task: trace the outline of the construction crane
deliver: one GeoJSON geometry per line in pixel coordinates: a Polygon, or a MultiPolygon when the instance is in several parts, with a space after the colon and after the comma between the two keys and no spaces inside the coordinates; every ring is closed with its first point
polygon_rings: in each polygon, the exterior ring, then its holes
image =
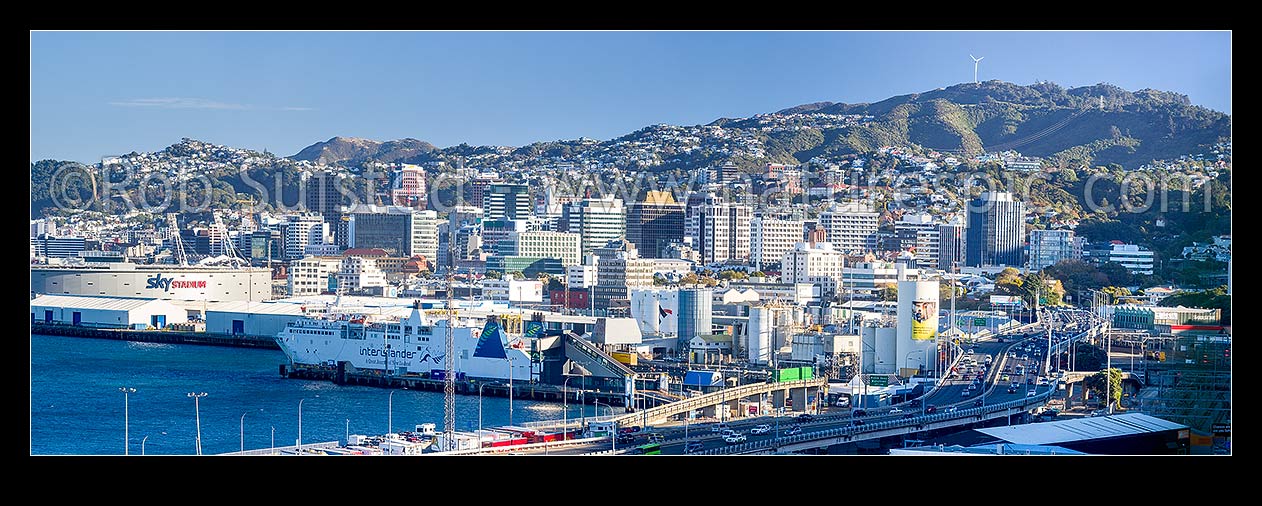
{"type": "Polygon", "coordinates": [[[167,213],[166,218],[172,241],[170,246],[177,262],[181,266],[188,266],[187,258],[180,234],[178,226],[176,213],[167,213]]]}
{"type": "Polygon", "coordinates": [[[219,233],[221,241],[225,251],[231,262],[234,268],[239,268],[242,263],[246,263],[243,257],[231,240],[227,232],[227,228],[223,224],[221,219],[218,213],[212,211],[214,225],[219,233]]]}
{"type": "Polygon", "coordinates": [[[447,447],[443,450],[450,451],[455,450],[454,435],[456,423],[455,418],[455,368],[454,364],[455,356],[454,334],[455,314],[452,295],[454,287],[455,252],[454,245],[455,235],[453,227],[448,227],[449,236],[448,247],[448,255],[449,263],[446,280],[446,294],[447,324],[445,336],[445,351],[444,360],[445,370],[444,393],[444,430],[446,437],[447,447]]]}

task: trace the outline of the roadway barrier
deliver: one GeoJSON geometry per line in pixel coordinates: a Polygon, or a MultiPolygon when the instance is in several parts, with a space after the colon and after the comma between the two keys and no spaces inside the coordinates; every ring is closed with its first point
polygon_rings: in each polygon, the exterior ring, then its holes
{"type": "MultiPolygon", "coordinates": [[[[1033,396],[997,404],[946,412],[917,416],[910,418],[869,423],[859,426],[849,426],[803,433],[791,436],[744,443],[723,448],[716,448],[694,452],[693,455],[733,454],[759,452],[775,445],[782,446],[831,438],[843,438],[847,441],[853,441],[857,439],[867,439],[874,433],[895,429],[911,429],[906,432],[916,432],[924,429],[918,428],[932,423],[955,422],[949,425],[958,425],[993,418],[1000,413],[1009,415],[1008,411],[1017,409],[1026,410],[1038,405],[1045,404],[1056,392],[1056,382],[1051,382],[1045,391],[1033,396]]],[[[1052,352],[1099,331],[1097,327],[1093,326],[1071,337],[1054,344],[1048,353],[1052,352]]]]}

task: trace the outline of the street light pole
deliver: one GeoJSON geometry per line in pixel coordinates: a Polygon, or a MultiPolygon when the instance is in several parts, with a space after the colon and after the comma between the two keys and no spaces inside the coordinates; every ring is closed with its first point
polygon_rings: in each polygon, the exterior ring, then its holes
{"type": "Polygon", "coordinates": [[[274,441],[275,427],[271,426],[271,450],[270,452],[273,456],[275,453],[274,449],[275,447],[274,441]]]}
{"type": "Polygon", "coordinates": [[[196,437],[196,455],[202,455],[201,435],[200,426],[199,398],[209,395],[204,392],[198,393],[190,392],[186,396],[193,398],[195,402],[196,430],[197,430],[196,437]]]}
{"type": "Polygon", "coordinates": [[[350,420],[346,418],[346,431],[345,435],[346,439],[346,444],[349,445],[349,424],[350,420]]]}
{"type": "Polygon", "coordinates": [[[479,433],[482,429],[483,424],[482,411],[482,393],[483,389],[486,383],[482,382],[484,383],[480,383],[478,391],[479,396],[478,405],[478,427],[479,433]]]}
{"type": "Polygon", "coordinates": [[[145,454],[145,442],[147,441],[148,435],[146,435],[142,440],[142,456],[146,455],[145,454]]]}
{"type": "Polygon", "coordinates": [[[129,454],[129,394],[136,392],[136,388],[120,387],[118,391],[124,393],[125,405],[125,414],[124,418],[125,434],[124,440],[125,456],[129,454]]]}
{"type": "Polygon", "coordinates": [[[392,397],[395,390],[391,390],[388,395],[388,427],[387,434],[392,433],[392,397]]]}
{"type": "Polygon", "coordinates": [[[567,374],[566,378],[563,382],[563,441],[567,440],[569,431],[568,426],[568,381],[572,376],[567,374]]]}
{"type": "Polygon", "coordinates": [[[244,451],[244,419],[247,413],[243,413],[240,418],[240,452],[243,453],[244,451]]]}
{"type": "Polygon", "coordinates": [[[513,386],[513,361],[511,356],[506,355],[506,361],[508,362],[509,378],[508,390],[509,398],[509,426],[513,425],[513,399],[514,395],[513,386]]]}
{"type": "Polygon", "coordinates": [[[296,445],[300,450],[301,445],[302,429],[302,405],[306,398],[300,400],[298,407],[298,432],[296,441],[296,445]]]}

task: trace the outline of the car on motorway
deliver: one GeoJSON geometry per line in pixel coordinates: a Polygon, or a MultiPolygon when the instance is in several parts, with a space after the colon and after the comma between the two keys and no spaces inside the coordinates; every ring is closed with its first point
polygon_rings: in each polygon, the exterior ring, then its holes
{"type": "Polygon", "coordinates": [[[958,411],[958,407],[956,406],[949,406],[951,407],[947,408],[945,412],[950,413],[952,413],[958,411]]]}
{"type": "Polygon", "coordinates": [[[756,426],[751,429],[750,433],[756,435],[764,434],[769,433],[771,429],[770,425],[764,424],[756,426]]]}
{"type": "Polygon", "coordinates": [[[635,442],[635,436],[628,434],[619,434],[616,438],[617,443],[625,444],[629,444],[635,442]]]}
{"type": "Polygon", "coordinates": [[[739,434],[739,432],[732,429],[725,429],[725,430],[721,432],[720,436],[725,438],[729,436],[739,434]]]}
{"type": "Polygon", "coordinates": [[[918,398],[917,399],[913,399],[909,402],[909,406],[914,408],[918,408],[922,405],[922,400],[918,398]]]}
{"type": "Polygon", "coordinates": [[[684,452],[687,453],[692,453],[701,449],[702,449],[703,445],[700,441],[690,441],[685,445],[684,452]]]}
{"type": "Polygon", "coordinates": [[[1010,380],[1010,375],[1008,374],[1003,374],[1001,377],[1001,382],[1009,382],[1010,380]]]}
{"type": "Polygon", "coordinates": [[[984,399],[980,398],[976,400],[975,400],[973,404],[973,407],[981,407],[984,403],[984,399]]]}
{"type": "Polygon", "coordinates": [[[814,416],[808,413],[802,413],[797,416],[795,420],[802,422],[808,422],[813,420],[814,416]]]}
{"type": "Polygon", "coordinates": [[[1034,377],[1028,377],[1026,380],[1027,385],[1034,385],[1035,382],[1034,377]]]}
{"type": "Polygon", "coordinates": [[[658,433],[648,433],[647,438],[648,442],[653,443],[659,443],[665,441],[665,435],[658,433]]]}
{"type": "Polygon", "coordinates": [[[1009,394],[1013,394],[1017,392],[1017,388],[1011,386],[1007,388],[1007,393],[1009,394]]]}
{"type": "Polygon", "coordinates": [[[1047,377],[1040,377],[1038,380],[1037,384],[1040,386],[1046,386],[1050,383],[1047,377]]]}
{"type": "Polygon", "coordinates": [[[734,433],[723,437],[725,443],[730,444],[735,444],[742,443],[747,441],[747,437],[743,434],[739,433],[734,433]]]}
{"type": "Polygon", "coordinates": [[[901,413],[904,411],[901,409],[896,407],[891,409],[887,412],[890,414],[894,414],[901,413]]]}
{"type": "Polygon", "coordinates": [[[793,426],[782,432],[782,435],[789,436],[798,434],[802,432],[801,426],[793,426]]]}
{"type": "Polygon", "coordinates": [[[863,409],[859,408],[861,409],[856,409],[851,412],[853,413],[851,413],[853,417],[859,417],[866,416],[867,412],[863,409]]]}
{"type": "Polygon", "coordinates": [[[928,414],[932,414],[937,412],[937,407],[934,405],[926,405],[924,409],[925,413],[928,414]]]}
{"type": "Polygon", "coordinates": [[[1034,390],[1030,390],[1028,391],[1027,392],[1026,397],[1032,397],[1036,395],[1036,391],[1034,390]]]}
{"type": "Polygon", "coordinates": [[[730,426],[725,423],[719,423],[711,426],[711,432],[723,432],[727,430],[730,430],[730,426]]]}
{"type": "Polygon", "coordinates": [[[861,419],[853,419],[852,422],[852,426],[860,426],[864,425],[865,422],[861,419]]]}
{"type": "Polygon", "coordinates": [[[972,395],[972,391],[968,389],[962,390],[961,395],[961,396],[966,398],[971,396],[972,395]]]}

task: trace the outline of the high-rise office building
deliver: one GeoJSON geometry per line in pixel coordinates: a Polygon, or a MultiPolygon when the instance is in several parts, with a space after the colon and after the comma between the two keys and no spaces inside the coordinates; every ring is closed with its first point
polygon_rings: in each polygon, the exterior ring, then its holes
{"type": "Polygon", "coordinates": [[[488,185],[483,195],[483,220],[525,220],[532,215],[533,206],[528,185],[514,184],[493,183],[488,185]]]}
{"type": "Polygon", "coordinates": [[[900,250],[913,252],[915,260],[915,267],[926,268],[937,268],[940,260],[940,231],[937,223],[929,214],[906,214],[900,221],[895,223],[895,233],[899,243],[900,250]]]}
{"type": "Polygon", "coordinates": [[[284,258],[289,261],[304,258],[307,246],[311,245],[326,244],[329,228],[320,215],[312,214],[308,215],[287,215],[285,221],[279,224],[284,234],[284,258]]]}
{"type": "Polygon", "coordinates": [[[724,202],[721,197],[712,193],[690,197],[685,221],[686,235],[692,238],[693,246],[698,250],[701,264],[707,264],[734,261],[741,262],[750,260],[750,253],[752,209],[749,205],[724,202]]]}
{"type": "Polygon", "coordinates": [[[624,237],[626,216],[622,200],[611,197],[587,198],[575,202],[565,208],[561,219],[566,232],[577,233],[582,236],[582,255],[588,255],[596,249],[604,246],[610,241],[624,237]]]}
{"type": "Polygon", "coordinates": [[[609,242],[604,246],[593,251],[597,259],[597,281],[593,291],[595,309],[608,309],[612,307],[624,307],[629,311],[630,303],[629,294],[631,288],[648,287],[653,286],[653,278],[654,260],[640,258],[634,244],[622,239],[616,239],[609,242]]]}
{"type": "Polygon", "coordinates": [[[795,245],[803,240],[805,223],[801,220],[781,219],[767,216],[753,217],[751,223],[751,237],[750,250],[751,260],[757,268],[761,269],[763,265],[779,263],[785,253],[793,249],[795,245]]]}
{"type": "Polygon", "coordinates": [[[999,266],[1022,266],[1025,240],[1024,204],[1016,199],[1008,192],[986,192],[970,202],[968,212],[968,224],[966,232],[966,263],[970,266],[992,265],[999,266]]]}
{"type": "Polygon", "coordinates": [[[835,204],[820,215],[820,225],[828,231],[828,240],[836,250],[845,254],[860,254],[877,250],[877,238],[879,214],[874,209],[870,203],[865,201],[852,201],[835,204]]]}
{"type": "Polygon", "coordinates": [[[1032,272],[1037,272],[1060,261],[1074,258],[1074,231],[1066,229],[1058,229],[1056,230],[1035,230],[1031,232],[1030,239],[1028,269],[1032,272]]]}
{"type": "Polygon", "coordinates": [[[469,181],[470,189],[470,194],[466,204],[478,208],[484,208],[486,191],[490,185],[503,182],[497,173],[485,173],[478,175],[469,181]]]}
{"type": "Polygon", "coordinates": [[[501,256],[513,256],[560,259],[563,266],[578,265],[581,261],[580,249],[581,239],[580,234],[562,232],[544,231],[524,231],[520,232],[510,232],[506,238],[500,242],[498,250],[501,256]]]}
{"type": "Polygon", "coordinates": [[[342,178],[333,172],[318,172],[313,174],[306,180],[304,190],[304,205],[308,211],[318,213],[323,217],[324,221],[334,228],[341,215],[341,207],[346,203],[343,196],[338,190],[342,178]]]}
{"type": "Polygon", "coordinates": [[[417,255],[436,256],[437,244],[437,217],[435,212],[430,210],[421,211],[399,206],[384,206],[360,205],[349,210],[347,214],[349,218],[349,247],[358,248],[380,248],[386,250],[390,256],[409,256],[417,255]]]}
{"type": "Polygon", "coordinates": [[[784,253],[781,262],[781,275],[783,283],[810,283],[819,286],[821,298],[828,298],[837,293],[843,277],[844,255],[827,242],[822,243],[798,242],[794,248],[784,253]]]}
{"type": "Polygon", "coordinates": [[[939,250],[938,269],[951,272],[953,264],[958,267],[964,266],[966,245],[964,220],[957,215],[950,222],[938,224],[939,238],[939,250]]]}
{"type": "Polygon", "coordinates": [[[426,209],[426,191],[425,174],[421,166],[409,164],[401,164],[401,166],[392,173],[391,201],[395,205],[422,209],[426,209]]]}
{"type": "Polygon", "coordinates": [[[631,203],[627,208],[626,223],[626,239],[636,245],[644,258],[663,258],[666,246],[674,242],[681,242],[684,235],[684,223],[685,209],[683,203],[676,202],[669,191],[649,191],[643,201],[631,203]]]}

